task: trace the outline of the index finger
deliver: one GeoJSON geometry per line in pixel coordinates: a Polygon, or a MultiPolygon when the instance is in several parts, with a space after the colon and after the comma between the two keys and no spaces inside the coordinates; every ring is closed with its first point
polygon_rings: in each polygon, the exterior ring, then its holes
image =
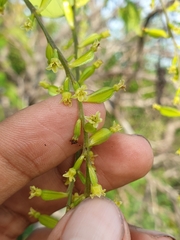
{"type": "MultiPolygon", "coordinates": [[[[2,136],[0,144],[0,178],[1,186],[0,191],[1,199],[1,203],[35,177],[45,172],[61,163],[64,160],[79,150],[82,147],[78,145],[71,145],[70,140],[72,138],[74,126],[78,116],[78,107],[75,100],[71,108],[59,103],[61,98],[57,96],[48,99],[42,102],[29,107],[21,111],[7,119],[0,124],[0,136],[2,136]]],[[[102,112],[102,119],[105,114],[104,106],[97,104],[85,104],[84,107],[86,115],[94,114],[98,111],[102,112]]]]}

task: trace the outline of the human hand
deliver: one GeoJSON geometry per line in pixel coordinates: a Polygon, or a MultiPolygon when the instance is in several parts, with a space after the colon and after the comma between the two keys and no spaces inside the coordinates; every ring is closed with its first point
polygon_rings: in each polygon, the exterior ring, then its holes
{"type": "MultiPolygon", "coordinates": [[[[45,202],[38,198],[28,200],[29,192],[29,186],[34,185],[43,189],[52,189],[58,191],[66,191],[62,175],[67,171],[72,164],[73,160],[73,154],[78,151],[81,147],[80,145],[70,145],[74,124],[77,118],[77,106],[74,101],[73,107],[69,108],[59,104],[59,97],[54,97],[20,111],[0,124],[0,133],[1,137],[0,148],[0,187],[1,204],[0,213],[0,240],[9,240],[16,239],[24,230],[27,226],[36,221],[28,216],[29,208],[31,207],[45,214],[49,214],[65,206],[65,200],[58,200],[51,202],[45,202]]],[[[77,207],[66,214],[51,233],[49,229],[40,230],[32,235],[29,239],[47,239],[51,240],[62,239],[91,239],[91,233],[98,237],[103,232],[102,238],[95,238],[93,239],[149,240],[153,238],[139,230],[128,226],[122,215],[117,209],[109,200],[95,198],[92,200],[86,200],[77,207]],[[73,237],[67,234],[75,235],[74,230],[86,233],[85,237],[73,237]],[[96,229],[93,225],[89,226],[91,222],[99,225],[96,229]],[[92,216],[93,209],[97,216],[92,216]],[[78,225],[80,220],[83,225],[78,225]],[[102,217],[98,222],[98,216],[102,217]],[[106,226],[115,226],[109,228],[106,226]],[[113,236],[110,238],[105,238],[109,236],[113,236]]],[[[99,181],[105,189],[110,190],[122,186],[143,176],[150,170],[152,164],[153,156],[151,148],[148,142],[143,138],[139,136],[133,136],[122,134],[115,134],[106,142],[101,145],[94,148],[94,152],[98,155],[95,162],[99,181]]],[[[103,105],[99,105],[85,104],[85,115],[94,114],[98,109],[101,113],[101,117],[105,115],[103,105]]],[[[82,185],[76,182],[76,190],[82,192],[82,185]]],[[[162,235],[160,240],[169,238],[162,235]]]]}

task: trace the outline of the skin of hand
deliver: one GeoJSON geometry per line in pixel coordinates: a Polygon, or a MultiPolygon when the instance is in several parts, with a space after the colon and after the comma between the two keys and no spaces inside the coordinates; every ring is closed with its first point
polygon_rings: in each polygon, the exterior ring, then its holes
{"type": "MultiPolygon", "coordinates": [[[[59,209],[65,206],[66,199],[46,202],[38,198],[28,200],[29,194],[29,187],[33,185],[42,189],[51,189],[57,191],[66,191],[66,187],[62,175],[72,166],[73,160],[73,154],[82,148],[82,141],[74,146],[70,144],[74,126],[78,116],[78,107],[76,102],[73,102],[73,107],[67,107],[60,103],[59,96],[56,96],[22,110],[0,123],[0,133],[1,137],[0,146],[0,197],[0,240],[15,240],[23,232],[25,228],[37,220],[27,215],[31,207],[44,214],[50,214],[59,209]]],[[[165,234],[146,231],[127,224],[123,216],[116,206],[111,201],[104,198],[96,198],[92,199],[87,199],[74,209],[69,211],[52,231],[48,229],[40,229],[36,231],[28,238],[29,240],[44,239],[53,240],[60,239],[64,240],[69,239],[75,240],[88,239],[140,240],[163,239],[169,240],[174,238],[165,234]]],[[[98,156],[95,160],[99,182],[108,191],[122,186],[144,176],[151,168],[153,161],[153,155],[152,150],[148,142],[141,136],[121,134],[114,134],[108,141],[99,146],[94,147],[94,151],[98,156]]],[[[84,104],[85,115],[90,115],[100,111],[103,119],[105,118],[105,110],[103,105],[95,104],[84,104]]],[[[81,193],[83,189],[82,183],[76,181],[76,191],[81,193]]]]}

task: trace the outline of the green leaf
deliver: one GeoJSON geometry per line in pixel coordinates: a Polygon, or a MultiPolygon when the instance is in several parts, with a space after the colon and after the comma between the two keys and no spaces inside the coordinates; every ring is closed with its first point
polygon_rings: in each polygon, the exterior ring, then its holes
{"type": "MultiPolygon", "coordinates": [[[[46,17],[55,18],[60,17],[64,15],[63,6],[62,0],[52,0],[48,5],[41,13],[41,15],[46,17]]],[[[37,8],[40,8],[41,4],[41,0],[30,0],[33,5],[37,8]]]]}
{"type": "MultiPolygon", "coordinates": [[[[47,1],[43,0],[47,4],[43,4],[43,11],[41,11],[41,15],[45,17],[54,18],[56,18],[64,16],[63,4],[63,0],[51,0],[47,1]]],[[[83,6],[90,0],[76,0],[76,7],[78,8],[83,6]]],[[[37,8],[40,8],[42,0],[30,0],[33,5],[37,8]]],[[[71,6],[73,6],[74,0],[70,0],[68,1],[71,6]]]]}
{"type": "Polygon", "coordinates": [[[42,11],[47,8],[47,7],[50,3],[52,0],[41,0],[40,9],[40,11],[42,11]]]}

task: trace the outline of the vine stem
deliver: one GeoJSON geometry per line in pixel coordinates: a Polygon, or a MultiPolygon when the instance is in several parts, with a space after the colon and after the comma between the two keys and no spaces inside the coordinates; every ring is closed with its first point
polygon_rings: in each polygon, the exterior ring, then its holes
{"type": "MultiPolygon", "coordinates": [[[[66,76],[71,80],[72,84],[72,86],[74,82],[79,79],[79,68],[76,69],[76,80],[72,73],[64,56],[51,37],[45,27],[41,19],[41,18],[37,12],[36,8],[33,6],[29,0],[24,0],[24,2],[36,19],[48,42],[52,48],[57,50],[59,60],[61,61],[62,66],[63,66],[66,73],[66,76]]],[[[83,152],[86,152],[86,182],[85,195],[88,196],[90,195],[90,179],[88,166],[91,164],[89,154],[89,138],[88,133],[84,131],[85,121],[83,105],[82,103],[78,101],[79,110],[79,114],[82,121],[82,125],[84,137],[83,152]]],[[[77,32],[76,25],[77,27],[76,20],[76,9],[75,4],[76,0],[74,0],[73,12],[74,18],[74,24],[75,28],[72,31],[73,38],[74,42],[74,48],[75,58],[79,57],[78,56],[78,43],[77,32]]],[[[69,195],[67,204],[67,208],[70,206],[71,202],[74,184],[74,181],[73,183],[69,185],[68,191],[69,195]]]]}
{"type": "MultiPolygon", "coordinates": [[[[79,110],[79,115],[81,119],[82,123],[83,132],[84,138],[83,148],[83,152],[86,152],[86,182],[85,195],[88,197],[90,194],[90,182],[89,169],[88,167],[90,163],[91,165],[89,154],[89,137],[88,133],[84,130],[85,128],[85,124],[84,111],[83,104],[80,102],[78,102],[79,110]]],[[[77,60],[78,56],[78,38],[77,33],[78,33],[77,29],[76,12],[76,0],[74,0],[73,11],[73,17],[74,25],[74,29],[72,29],[72,34],[74,45],[74,51],[75,57],[77,60]]],[[[75,71],[76,71],[76,79],[78,82],[79,76],[79,67],[77,67],[75,71]]]]}

